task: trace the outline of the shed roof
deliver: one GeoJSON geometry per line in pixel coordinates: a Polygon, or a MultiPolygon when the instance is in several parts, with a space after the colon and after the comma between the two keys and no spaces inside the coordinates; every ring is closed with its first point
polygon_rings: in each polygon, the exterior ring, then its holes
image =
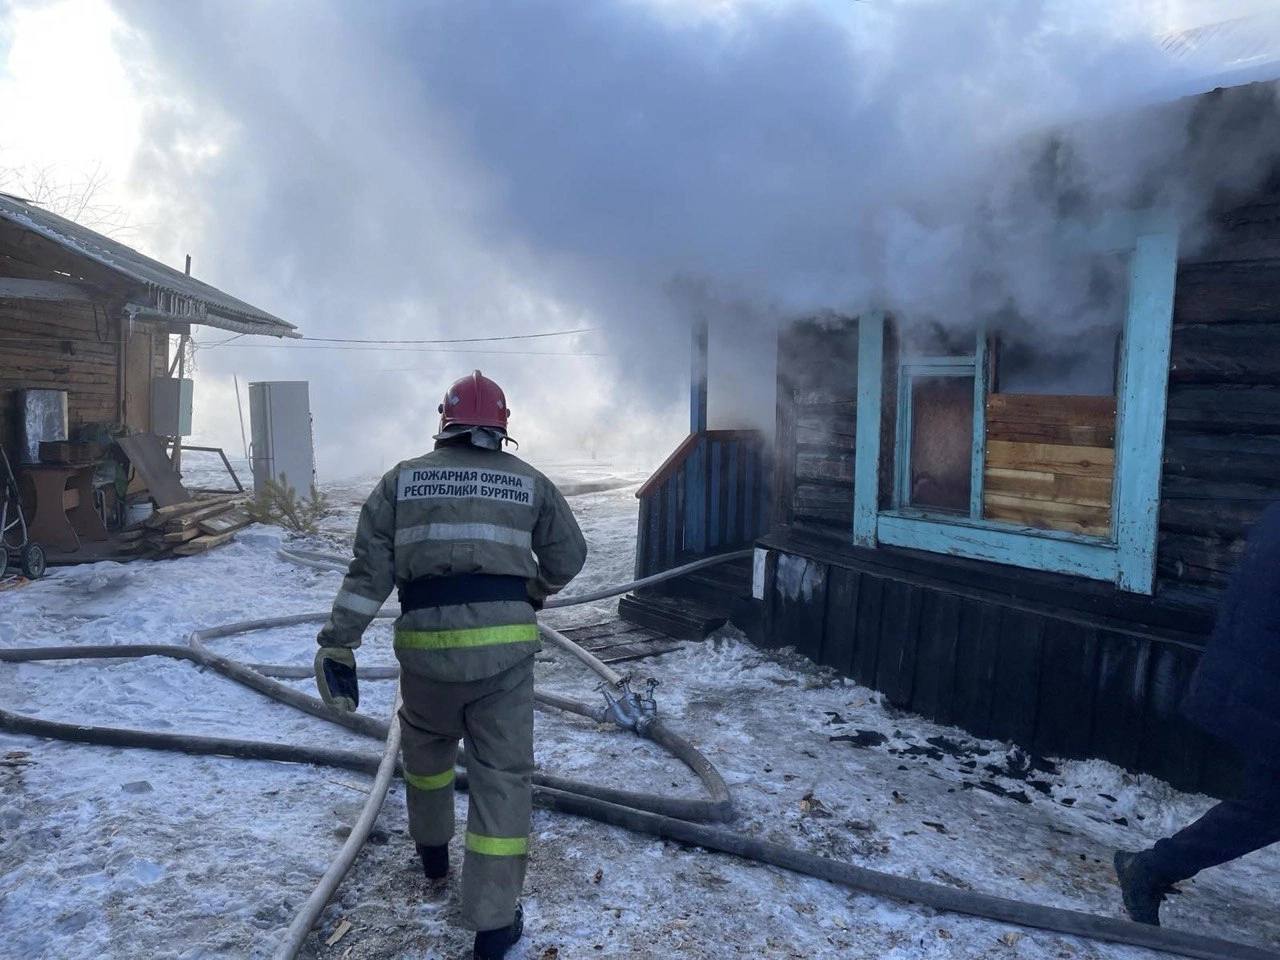
{"type": "Polygon", "coordinates": [[[1185,81],[1169,92],[1175,95],[1188,95],[1206,92],[1217,87],[1227,87],[1280,78],[1280,12],[1269,12],[1210,24],[1168,35],[1162,39],[1161,46],[1165,53],[1175,60],[1188,65],[1194,73],[1194,79],[1185,81]]]}
{"type": "Polygon", "coordinates": [[[212,327],[240,333],[288,337],[299,337],[295,326],[195,278],[144,255],[121,243],[54,213],[30,201],[0,193],[0,221],[37,235],[55,244],[76,257],[87,259],[119,278],[123,285],[137,288],[128,307],[143,311],[153,318],[212,327]]]}

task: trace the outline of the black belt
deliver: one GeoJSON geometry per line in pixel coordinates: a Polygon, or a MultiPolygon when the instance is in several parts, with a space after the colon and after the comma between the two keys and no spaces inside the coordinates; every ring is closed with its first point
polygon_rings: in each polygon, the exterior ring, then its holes
{"type": "Polygon", "coordinates": [[[509,575],[463,574],[449,576],[425,577],[398,583],[398,594],[402,612],[469,603],[504,601],[530,602],[525,578],[509,575]]]}

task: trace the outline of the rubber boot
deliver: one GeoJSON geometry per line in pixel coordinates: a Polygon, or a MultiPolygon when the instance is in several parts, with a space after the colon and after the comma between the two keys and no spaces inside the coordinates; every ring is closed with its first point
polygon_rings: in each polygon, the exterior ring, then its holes
{"type": "Polygon", "coordinates": [[[441,845],[429,845],[417,844],[417,851],[421,860],[425,876],[428,881],[438,881],[443,879],[447,876],[449,868],[449,849],[447,844],[441,845]]]}
{"type": "Polygon", "coordinates": [[[491,930],[476,932],[473,955],[474,960],[503,960],[511,947],[521,938],[523,931],[523,910],[521,905],[517,904],[514,920],[508,926],[491,930]]]}
{"type": "Polygon", "coordinates": [[[1173,891],[1173,887],[1155,876],[1147,864],[1143,854],[1119,851],[1114,856],[1113,861],[1125,909],[1131,919],[1136,922],[1160,927],[1159,909],[1166,896],[1173,891]]]}

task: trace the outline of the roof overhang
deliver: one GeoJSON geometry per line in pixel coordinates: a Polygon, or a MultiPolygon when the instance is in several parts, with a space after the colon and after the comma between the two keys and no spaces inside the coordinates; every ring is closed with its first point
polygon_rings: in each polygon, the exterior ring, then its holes
{"type": "MultiPolygon", "coordinates": [[[[123,244],[19,198],[0,193],[0,223],[58,247],[58,252],[92,269],[96,278],[110,281],[111,286],[127,290],[125,310],[137,318],[181,326],[200,325],[242,334],[297,338],[301,336],[294,325],[184,273],[144,255],[123,244]]],[[[39,250],[30,250],[25,259],[40,260],[39,250]]]]}

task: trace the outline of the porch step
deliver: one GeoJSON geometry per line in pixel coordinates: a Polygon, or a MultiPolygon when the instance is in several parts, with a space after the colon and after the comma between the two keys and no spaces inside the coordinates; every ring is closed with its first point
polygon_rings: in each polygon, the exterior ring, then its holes
{"type": "Polygon", "coordinates": [[[710,633],[722,626],[728,619],[728,611],[689,598],[665,596],[648,593],[642,595],[630,594],[620,598],[618,610],[621,617],[628,622],[651,629],[675,638],[687,640],[703,640],[710,633]]]}
{"type": "Polygon", "coordinates": [[[565,630],[565,635],[607,664],[618,663],[656,656],[679,649],[680,645],[661,633],[621,620],[613,620],[565,630]]]}
{"type": "MultiPolygon", "coordinates": [[[[752,583],[752,565],[749,558],[712,566],[650,589],[654,594],[681,597],[700,601],[715,608],[729,611],[737,600],[750,599],[752,583]]],[[[642,595],[650,595],[650,591],[642,591],[642,595]]]]}

